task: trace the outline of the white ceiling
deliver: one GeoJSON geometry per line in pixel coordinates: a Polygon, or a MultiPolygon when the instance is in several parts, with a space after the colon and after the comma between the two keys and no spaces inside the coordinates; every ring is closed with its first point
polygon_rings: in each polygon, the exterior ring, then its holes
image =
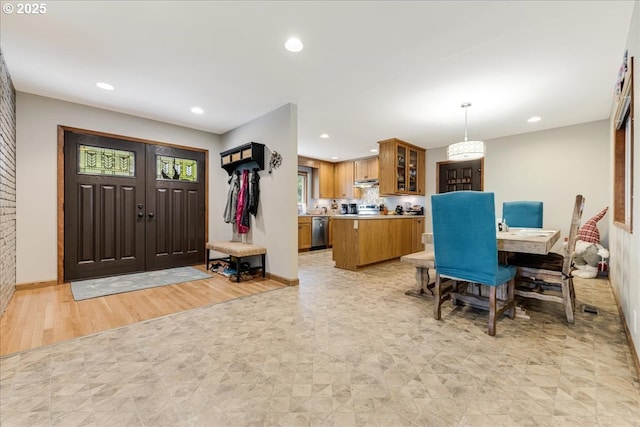
{"type": "Polygon", "coordinates": [[[16,90],[56,98],[221,134],[287,103],[298,104],[299,154],[325,159],[367,157],[378,140],[397,137],[428,149],[460,141],[464,135],[464,101],[473,103],[468,112],[469,139],[487,139],[608,118],[634,5],[631,1],[179,1],[47,1],[45,14],[0,13],[0,45],[16,90]],[[301,38],[306,48],[297,55],[284,50],[282,45],[291,34],[301,38]],[[94,85],[101,80],[115,85],[113,93],[101,90],[94,85]],[[206,112],[198,116],[189,111],[196,104],[206,112]],[[543,117],[537,124],[526,123],[533,114],[543,117]],[[325,140],[318,136],[326,131],[331,137],[325,140]]]}

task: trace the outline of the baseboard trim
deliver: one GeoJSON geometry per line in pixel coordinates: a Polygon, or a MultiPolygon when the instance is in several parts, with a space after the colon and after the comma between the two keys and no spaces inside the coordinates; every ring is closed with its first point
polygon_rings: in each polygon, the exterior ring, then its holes
{"type": "Polygon", "coordinates": [[[618,311],[619,315],[621,319],[630,349],[636,371],[636,374],[639,380],[640,378],[640,359],[638,358],[638,354],[635,348],[634,342],[631,335],[625,316],[619,301],[619,297],[616,288],[612,284],[609,278],[610,289],[611,288],[618,311]]]}
{"type": "Polygon", "coordinates": [[[15,285],[15,289],[16,291],[25,290],[29,290],[43,288],[51,286],[57,286],[59,281],[55,280],[49,280],[51,281],[46,281],[36,282],[17,284],[15,285]]]}
{"type": "Polygon", "coordinates": [[[298,278],[294,279],[290,279],[279,276],[272,273],[267,273],[268,278],[273,280],[284,284],[288,286],[295,286],[299,285],[299,280],[298,278]]]}
{"type": "MultiPolygon", "coordinates": [[[[15,284],[15,291],[26,290],[30,290],[48,287],[51,286],[57,286],[60,284],[55,280],[48,281],[34,282],[29,283],[15,284]]],[[[295,286],[299,285],[299,279],[290,279],[270,273],[266,273],[268,278],[281,283],[288,286],[295,286]]]]}

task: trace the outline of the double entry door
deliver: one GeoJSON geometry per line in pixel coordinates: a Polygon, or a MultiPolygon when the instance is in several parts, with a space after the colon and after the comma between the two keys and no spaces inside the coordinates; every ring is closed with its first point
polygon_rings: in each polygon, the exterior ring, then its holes
{"type": "Polygon", "coordinates": [[[203,263],[205,244],[205,153],[70,130],[64,130],[64,280],[84,279],[203,263]]]}

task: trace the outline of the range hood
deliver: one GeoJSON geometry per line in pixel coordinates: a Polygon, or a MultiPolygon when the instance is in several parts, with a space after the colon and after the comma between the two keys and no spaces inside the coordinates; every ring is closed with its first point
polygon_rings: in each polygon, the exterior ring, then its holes
{"type": "Polygon", "coordinates": [[[380,185],[378,179],[366,179],[364,180],[356,180],[354,183],[354,187],[359,188],[368,188],[380,185]]]}

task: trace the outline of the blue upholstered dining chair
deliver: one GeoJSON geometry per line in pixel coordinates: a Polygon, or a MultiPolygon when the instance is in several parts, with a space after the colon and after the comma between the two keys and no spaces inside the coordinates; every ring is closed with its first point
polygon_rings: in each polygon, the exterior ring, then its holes
{"type": "Polygon", "coordinates": [[[489,309],[488,334],[494,337],[496,332],[496,319],[506,311],[512,320],[515,316],[514,280],[517,268],[499,264],[495,220],[494,194],[489,192],[465,191],[431,195],[436,277],[434,313],[435,320],[441,319],[441,304],[450,299],[456,304],[460,302],[489,309]],[[506,295],[498,299],[498,287],[506,283],[506,295]]]}
{"type": "Polygon", "coordinates": [[[539,201],[509,201],[507,202],[503,202],[502,211],[502,217],[509,227],[534,228],[543,228],[543,202],[539,201]]]}

